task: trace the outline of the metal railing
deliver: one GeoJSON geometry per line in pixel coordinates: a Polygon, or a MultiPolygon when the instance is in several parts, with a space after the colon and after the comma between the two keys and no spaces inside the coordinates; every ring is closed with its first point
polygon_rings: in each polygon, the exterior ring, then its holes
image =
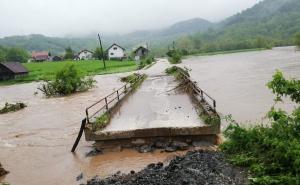
{"type": "Polygon", "coordinates": [[[95,119],[100,116],[109,111],[110,108],[112,107],[122,99],[127,93],[131,91],[133,86],[143,78],[143,75],[139,75],[138,78],[136,78],[131,81],[130,81],[121,87],[105,97],[94,103],[85,109],[87,123],[91,123],[92,119],[95,119]]]}
{"type": "Polygon", "coordinates": [[[184,73],[180,71],[179,71],[181,75],[183,75],[189,82],[190,83],[192,84],[192,88],[195,93],[199,96],[200,96],[201,100],[205,101],[211,108],[212,110],[216,112],[216,100],[214,99],[207,93],[195,84],[197,83],[192,81],[191,81],[190,77],[184,73]],[[207,99],[211,100],[208,103],[207,99]]]}

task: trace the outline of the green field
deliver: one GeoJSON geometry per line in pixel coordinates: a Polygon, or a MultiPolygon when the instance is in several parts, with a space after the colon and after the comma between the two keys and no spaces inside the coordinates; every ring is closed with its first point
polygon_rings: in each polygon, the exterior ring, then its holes
{"type": "Polygon", "coordinates": [[[30,63],[25,63],[24,66],[30,71],[28,76],[12,80],[4,81],[0,81],[0,85],[5,85],[28,82],[44,80],[52,80],[54,77],[56,72],[63,68],[67,64],[74,64],[82,76],[92,75],[107,74],[125,72],[137,70],[137,66],[134,61],[106,61],[106,69],[104,71],[103,62],[98,60],[91,60],[89,61],[74,61],[52,62],[30,63]]]}

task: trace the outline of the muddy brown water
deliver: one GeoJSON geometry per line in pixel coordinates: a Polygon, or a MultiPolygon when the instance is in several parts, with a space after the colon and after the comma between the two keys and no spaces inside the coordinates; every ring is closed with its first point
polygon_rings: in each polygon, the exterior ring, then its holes
{"type": "MultiPolygon", "coordinates": [[[[11,102],[23,101],[28,104],[27,108],[18,112],[0,115],[0,162],[11,173],[1,178],[0,182],[8,182],[14,185],[63,184],[77,184],[97,174],[103,177],[119,171],[127,172],[133,169],[138,170],[152,162],[165,161],[170,159],[177,153],[171,154],[161,153],[139,154],[135,151],[127,150],[117,153],[109,153],[94,157],[85,158],[85,153],[91,150],[92,143],[85,142],[83,137],[75,155],[69,152],[77,135],[81,120],[84,116],[84,108],[122,85],[119,81],[119,76],[125,76],[125,74],[97,76],[98,87],[88,92],[82,93],[67,97],[46,99],[39,94],[33,95],[39,83],[32,83],[0,87],[0,104],[3,105],[6,101],[11,102]],[[76,178],[82,171],[85,178],[77,183],[76,178]]],[[[182,66],[186,66],[192,69],[191,74],[192,78],[200,84],[197,84],[216,99],[218,111],[225,115],[231,113],[238,121],[259,121],[273,104],[271,92],[265,86],[276,69],[283,70],[288,77],[300,78],[300,52],[295,52],[294,48],[288,47],[264,51],[211,56],[195,57],[184,60],[182,66]]],[[[165,62],[159,62],[145,72],[152,76],[160,75],[169,64],[165,62]]],[[[293,105],[288,103],[284,108],[291,109],[293,105]]]]}

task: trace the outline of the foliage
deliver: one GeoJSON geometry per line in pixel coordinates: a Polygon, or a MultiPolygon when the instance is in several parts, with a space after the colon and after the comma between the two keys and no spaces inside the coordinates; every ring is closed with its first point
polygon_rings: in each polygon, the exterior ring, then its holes
{"type": "Polygon", "coordinates": [[[106,70],[103,69],[103,63],[98,60],[87,60],[85,61],[70,61],[52,62],[30,63],[25,63],[24,66],[29,70],[29,74],[26,76],[11,80],[5,81],[1,81],[0,84],[8,84],[21,83],[35,81],[43,80],[47,81],[54,80],[56,73],[63,68],[66,64],[75,65],[78,70],[78,73],[82,76],[92,75],[116,73],[134,71],[137,67],[134,61],[106,61],[106,70]]]}
{"type": "Polygon", "coordinates": [[[272,81],[268,83],[268,86],[276,96],[276,101],[280,101],[284,95],[288,97],[298,105],[291,115],[280,109],[278,110],[272,108],[268,115],[272,124],[266,126],[262,125],[255,126],[247,129],[240,126],[236,123],[233,120],[225,132],[225,136],[229,139],[220,147],[227,155],[229,160],[234,164],[241,166],[248,167],[252,173],[253,177],[250,178],[251,184],[261,184],[259,185],[270,184],[279,185],[284,184],[293,185],[300,184],[300,106],[299,108],[300,98],[299,94],[300,90],[300,81],[294,79],[288,80],[284,78],[281,72],[277,71],[272,81]]]}
{"type": "Polygon", "coordinates": [[[172,64],[176,64],[181,63],[182,57],[181,53],[179,52],[181,51],[175,50],[171,50],[169,51],[168,51],[167,55],[169,58],[169,62],[172,64]]]}
{"type": "Polygon", "coordinates": [[[38,89],[42,91],[46,96],[67,95],[72,93],[86,91],[94,86],[95,82],[97,82],[90,77],[88,78],[84,78],[80,76],[74,65],[66,65],[63,69],[57,72],[54,80],[52,81],[47,82],[40,87],[38,89]]]}
{"type": "Polygon", "coordinates": [[[74,53],[71,47],[67,47],[65,50],[65,53],[64,58],[67,59],[73,59],[74,57],[74,53]]]}
{"type": "Polygon", "coordinates": [[[2,114],[10,112],[14,112],[22,109],[28,106],[24,103],[18,103],[14,104],[6,103],[4,107],[1,109],[0,110],[0,114],[2,114]]]}
{"type": "Polygon", "coordinates": [[[1,47],[0,45],[0,62],[6,61],[21,62],[27,62],[29,58],[29,54],[24,49],[20,48],[9,48],[1,47]]]}
{"type": "Polygon", "coordinates": [[[154,57],[152,55],[148,55],[147,57],[139,61],[138,68],[138,69],[142,69],[146,66],[147,66],[151,65],[154,61],[154,57]]]}
{"type": "Polygon", "coordinates": [[[183,80],[184,78],[185,77],[181,74],[187,75],[185,76],[190,77],[189,72],[187,68],[184,69],[176,66],[173,66],[168,68],[164,71],[169,75],[173,75],[177,80],[183,80]]]}
{"type": "Polygon", "coordinates": [[[100,47],[97,47],[94,52],[93,55],[93,57],[100,60],[104,57],[106,57],[102,55],[103,53],[100,47]]]}
{"type": "Polygon", "coordinates": [[[295,41],[296,47],[297,45],[299,49],[300,47],[300,32],[296,34],[295,37],[295,41]]]}
{"type": "Polygon", "coordinates": [[[95,119],[97,120],[92,124],[93,128],[93,130],[100,130],[106,127],[108,124],[111,118],[110,113],[107,112],[105,113],[99,117],[95,119]]]}
{"type": "Polygon", "coordinates": [[[121,82],[127,83],[131,83],[132,84],[136,82],[141,76],[139,73],[134,73],[125,77],[123,77],[121,78],[121,82]]]}

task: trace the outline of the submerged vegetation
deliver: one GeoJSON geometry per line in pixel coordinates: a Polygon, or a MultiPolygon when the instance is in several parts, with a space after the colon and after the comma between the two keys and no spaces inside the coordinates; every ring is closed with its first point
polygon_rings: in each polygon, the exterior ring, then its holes
{"type": "Polygon", "coordinates": [[[9,112],[14,112],[25,108],[26,107],[28,106],[24,103],[14,103],[16,104],[5,103],[5,106],[1,109],[0,110],[0,114],[8,113],[9,112]]]}
{"type": "Polygon", "coordinates": [[[248,167],[252,173],[251,184],[268,185],[266,184],[279,185],[295,185],[300,184],[300,105],[300,81],[293,79],[289,80],[285,79],[282,73],[278,71],[273,77],[272,81],[268,83],[268,87],[272,90],[276,97],[275,101],[281,101],[281,97],[289,97],[292,101],[298,105],[293,112],[289,114],[283,110],[272,108],[268,114],[271,124],[269,125],[260,125],[249,128],[243,128],[233,121],[232,122],[225,132],[225,136],[229,139],[221,146],[222,151],[226,153],[229,161],[238,166],[248,167]]]}
{"type": "Polygon", "coordinates": [[[57,72],[54,80],[53,81],[49,81],[41,85],[38,89],[44,93],[47,97],[54,96],[68,95],[73,93],[86,91],[91,88],[95,86],[94,85],[96,81],[91,77],[86,78],[80,76],[74,65],[65,65],[65,67],[61,70],[57,72]]]}

